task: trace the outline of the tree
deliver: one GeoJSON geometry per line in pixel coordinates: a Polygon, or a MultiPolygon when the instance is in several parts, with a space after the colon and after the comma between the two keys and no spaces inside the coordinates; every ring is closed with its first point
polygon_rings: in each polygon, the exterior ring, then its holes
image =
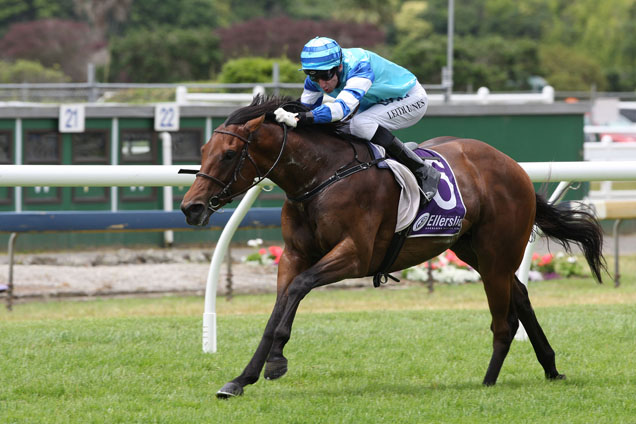
{"type": "Polygon", "coordinates": [[[446,65],[446,37],[434,34],[428,37],[403,37],[395,47],[391,49],[391,54],[387,57],[396,63],[407,68],[417,76],[420,82],[426,84],[441,83],[441,68],[446,65]]]}
{"type": "Polygon", "coordinates": [[[297,61],[304,44],[315,36],[327,36],[335,39],[344,47],[372,47],[384,41],[384,34],[375,25],[335,21],[323,21],[297,20],[284,16],[270,19],[258,18],[234,25],[228,28],[219,29],[217,33],[221,40],[221,47],[226,58],[234,58],[244,56],[278,57],[285,56],[292,60],[297,61]]]}
{"type": "Polygon", "coordinates": [[[188,30],[181,30],[165,27],[149,30],[139,30],[113,40],[110,45],[111,49],[110,79],[114,81],[127,82],[170,82],[207,79],[220,68],[221,58],[218,42],[218,38],[209,31],[192,29],[188,30]]]}
{"type": "Polygon", "coordinates": [[[40,62],[43,66],[53,68],[57,66],[61,69],[75,81],[84,81],[86,76],[86,67],[91,55],[99,45],[98,40],[94,40],[91,36],[89,27],[84,23],[54,19],[46,19],[32,22],[14,24],[0,41],[0,57],[4,59],[25,59],[40,62]]]}
{"type": "Polygon", "coordinates": [[[396,15],[394,23],[398,38],[407,37],[414,40],[418,38],[425,37],[431,34],[432,32],[433,25],[424,19],[423,18],[428,9],[428,3],[424,1],[405,1],[396,15]]]}
{"type": "MultiPolygon", "coordinates": [[[[253,19],[259,17],[266,18],[271,18],[287,14],[292,10],[304,7],[303,6],[289,0],[261,0],[257,1],[251,0],[222,0],[217,3],[229,2],[229,7],[231,23],[241,22],[253,19]]],[[[325,5],[321,3],[319,7],[323,9],[323,14],[325,13],[324,8],[325,5]]]]}
{"type": "Polygon", "coordinates": [[[589,0],[581,0],[574,2],[563,0],[552,0],[551,5],[552,16],[558,16],[560,20],[554,20],[552,25],[547,28],[543,37],[543,44],[566,46],[582,55],[587,56],[588,61],[596,62],[598,66],[604,70],[605,78],[611,77],[612,89],[633,90],[636,83],[636,41],[633,35],[636,28],[636,2],[632,0],[607,0],[603,1],[589,0]]]}
{"type": "Polygon", "coordinates": [[[553,87],[558,90],[587,90],[594,85],[600,90],[606,89],[606,82],[601,67],[597,62],[588,56],[577,52],[572,49],[562,45],[551,45],[549,46],[543,46],[540,51],[541,64],[544,71],[544,76],[553,87]]]}
{"type": "Polygon", "coordinates": [[[94,32],[94,36],[99,39],[105,39],[107,35],[109,25],[111,25],[116,22],[122,22],[127,19],[129,10],[133,0],[73,0],[76,12],[81,16],[85,17],[91,25],[91,28],[94,32]]]}
{"type": "Polygon", "coordinates": [[[126,25],[125,32],[143,29],[152,30],[159,26],[164,28],[169,27],[186,30],[193,29],[204,29],[213,30],[219,26],[219,20],[228,12],[223,10],[222,2],[211,0],[144,0],[142,1],[134,1],[131,6],[128,19],[126,25]]]}
{"type": "MultiPolygon", "coordinates": [[[[522,38],[509,40],[498,36],[479,37],[467,36],[455,37],[454,60],[454,73],[453,77],[455,89],[460,90],[485,86],[492,90],[528,89],[527,79],[532,75],[538,75],[541,71],[539,64],[538,45],[532,40],[522,38]]],[[[446,37],[438,34],[422,38],[404,38],[393,51],[392,59],[416,74],[421,83],[441,83],[441,68],[446,65],[446,37]]]]}
{"type": "Polygon", "coordinates": [[[400,4],[404,1],[400,0],[340,0],[334,5],[335,7],[328,9],[326,13],[330,15],[332,19],[336,19],[363,23],[368,22],[383,28],[390,29],[393,25],[395,12],[400,9],[400,4]]]}
{"type": "Polygon", "coordinates": [[[68,20],[76,20],[76,16],[73,9],[73,0],[32,0],[28,1],[22,0],[0,0],[0,35],[2,35],[9,26],[16,23],[33,21],[37,20],[54,18],[68,20]]]}

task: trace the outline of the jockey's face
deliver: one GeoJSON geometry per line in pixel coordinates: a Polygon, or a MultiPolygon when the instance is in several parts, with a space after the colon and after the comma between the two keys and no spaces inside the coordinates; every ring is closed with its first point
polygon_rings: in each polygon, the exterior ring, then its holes
{"type": "Polygon", "coordinates": [[[325,93],[332,93],[338,84],[338,75],[342,72],[343,66],[344,65],[340,65],[337,72],[333,75],[331,79],[327,80],[320,79],[317,81],[321,88],[325,93]]]}

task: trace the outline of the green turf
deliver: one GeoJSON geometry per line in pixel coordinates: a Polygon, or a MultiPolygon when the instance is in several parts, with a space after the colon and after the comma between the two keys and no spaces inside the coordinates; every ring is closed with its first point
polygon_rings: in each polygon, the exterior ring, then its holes
{"type": "Polygon", "coordinates": [[[278,381],[261,380],[245,389],[245,396],[227,401],[216,400],[214,393],[226,382],[240,373],[257,345],[275,298],[271,295],[236,296],[231,302],[218,299],[218,354],[201,353],[201,314],[204,306],[201,297],[178,297],[18,303],[12,313],[0,309],[0,423],[379,423],[478,423],[634,423],[636,418],[636,259],[630,256],[622,262],[623,284],[619,289],[587,279],[555,280],[530,284],[529,291],[539,319],[557,354],[557,368],[568,376],[567,381],[547,382],[528,342],[514,342],[495,388],[481,385],[491,352],[490,320],[482,285],[438,286],[431,295],[424,286],[353,290],[321,290],[311,293],[301,305],[286,352],[290,372],[278,381]]]}
{"type": "MultiPolygon", "coordinates": [[[[228,380],[237,375],[249,359],[259,339],[267,318],[264,314],[219,316],[219,352],[212,355],[201,353],[201,320],[195,316],[131,317],[16,320],[2,322],[0,378],[0,422],[123,422],[250,422],[344,423],[375,422],[582,422],[632,422],[636,416],[636,337],[635,305],[581,305],[537,309],[537,314],[557,353],[557,368],[568,375],[568,381],[547,382],[528,342],[514,342],[496,387],[487,388],[480,385],[491,353],[488,310],[465,310],[369,311],[299,314],[286,353],[290,362],[290,372],[277,382],[262,380],[247,388],[243,397],[225,401],[218,401],[213,394],[228,380]]],[[[133,300],[101,301],[101,308],[119,308],[144,302],[133,300]]],[[[332,291],[323,295],[337,299],[344,292],[332,291]]],[[[59,302],[72,309],[83,304],[59,302]]],[[[184,301],[161,299],[165,303],[184,301]]]]}

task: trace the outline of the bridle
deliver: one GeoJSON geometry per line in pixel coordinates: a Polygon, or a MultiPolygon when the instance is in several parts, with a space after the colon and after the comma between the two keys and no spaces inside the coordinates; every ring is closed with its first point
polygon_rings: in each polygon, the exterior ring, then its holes
{"type": "Polygon", "coordinates": [[[180,174],[195,174],[195,177],[201,177],[210,180],[221,187],[221,191],[217,194],[211,196],[208,200],[207,207],[214,212],[220,207],[222,203],[229,203],[235,198],[246,192],[253,187],[257,185],[269,176],[269,175],[278,164],[281,158],[287,142],[287,125],[281,124],[283,131],[283,139],[279,153],[273,164],[265,174],[261,174],[257,164],[249,153],[248,149],[253,140],[254,132],[250,132],[246,138],[236,133],[229,131],[216,129],[212,132],[219,134],[225,134],[236,138],[244,142],[237,165],[234,170],[230,181],[226,183],[215,177],[199,170],[181,169],[177,172],[180,174]],[[246,188],[236,193],[232,193],[231,187],[239,178],[246,159],[250,161],[258,176],[252,184],[246,188]]]}

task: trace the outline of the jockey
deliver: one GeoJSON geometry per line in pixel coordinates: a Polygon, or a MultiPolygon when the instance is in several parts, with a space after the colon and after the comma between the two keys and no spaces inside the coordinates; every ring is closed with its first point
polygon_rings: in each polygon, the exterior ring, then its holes
{"type": "Polygon", "coordinates": [[[301,53],[302,69],[307,75],[300,101],[312,111],[301,113],[291,113],[280,108],[275,111],[277,120],[292,127],[308,123],[318,124],[339,121],[347,122],[344,131],[384,147],[392,157],[407,167],[417,179],[426,204],[436,194],[440,173],[406,146],[390,131],[409,127],[417,123],[425,114],[428,104],[427,94],[414,75],[404,68],[372,52],[358,48],[342,49],[335,40],[324,37],[316,37],[306,44],[301,53]],[[336,101],[323,103],[323,93],[334,96],[336,101]]]}

